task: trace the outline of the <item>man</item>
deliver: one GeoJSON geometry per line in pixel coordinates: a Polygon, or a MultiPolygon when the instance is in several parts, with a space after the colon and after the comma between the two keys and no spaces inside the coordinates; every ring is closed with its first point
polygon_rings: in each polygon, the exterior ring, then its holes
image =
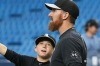
{"type": "Polygon", "coordinates": [[[55,46],[55,42],[56,43],[54,38],[51,36],[47,34],[46,34],[44,35],[43,35],[37,38],[35,42],[36,44],[35,50],[37,53],[37,58],[27,56],[23,55],[20,55],[13,51],[8,49],[7,47],[2,44],[0,44],[0,54],[3,55],[4,55],[4,57],[12,62],[17,66],[49,66],[49,62],[50,64],[49,60],[53,52],[55,46]]]}
{"type": "MultiPolygon", "coordinates": [[[[87,21],[85,25],[85,31],[86,33],[81,36],[84,38],[84,39],[86,43],[87,49],[88,54],[87,52],[87,59],[88,57],[87,61],[87,63],[88,61],[87,66],[92,66],[95,64],[93,63],[94,61],[92,63],[93,58],[96,57],[94,58],[99,58],[100,51],[99,53],[100,49],[100,38],[99,38],[96,36],[95,36],[98,30],[99,26],[98,22],[94,19],[91,19],[87,21]]],[[[98,64],[98,61],[97,61],[95,66],[99,65],[98,64]]]]}
{"type": "Polygon", "coordinates": [[[84,41],[81,37],[79,33],[77,32],[76,31],[74,27],[75,21],[79,15],[79,9],[77,5],[72,1],[68,0],[58,0],[53,4],[45,3],[45,6],[52,11],[50,12],[49,16],[51,20],[49,25],[49,29],[50,31],[54,31],[58,30],[60,34],[60,38],[53,54],[52,59],[51,57],[51,62],[50,66],[86,66],[86,54],[87,56],[86,47],[84,41]]]}

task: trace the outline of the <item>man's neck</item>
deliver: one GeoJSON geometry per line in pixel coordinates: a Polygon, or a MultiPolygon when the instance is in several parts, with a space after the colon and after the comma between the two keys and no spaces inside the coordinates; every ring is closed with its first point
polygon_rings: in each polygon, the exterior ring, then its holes
{"type": "Polygon", "coordinates": [[[40,62],[46,62],[50,60],[48,59],[44,59],[38,56],[37,55],[37,60],[40,62]]]}
{"type": "Polygon", "coordinates": [[[68,22],[64,22],[59,29],[59,32],[61,36],[65,31],[66,31],[74,26],[74,25],[68,22]]]}

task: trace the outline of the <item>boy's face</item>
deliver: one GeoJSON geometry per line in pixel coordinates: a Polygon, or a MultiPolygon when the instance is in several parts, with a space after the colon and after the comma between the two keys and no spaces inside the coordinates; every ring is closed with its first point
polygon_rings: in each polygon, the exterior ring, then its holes
{"type": "Polygon", "coordinates": [[[46,59],[50,58],[52,54],[54,49],[52,45],[51,46],[51,42],[47,41],[42,41],[38,43],[35,49],[35,50],[37,53],[39,57],[46,59]]]}

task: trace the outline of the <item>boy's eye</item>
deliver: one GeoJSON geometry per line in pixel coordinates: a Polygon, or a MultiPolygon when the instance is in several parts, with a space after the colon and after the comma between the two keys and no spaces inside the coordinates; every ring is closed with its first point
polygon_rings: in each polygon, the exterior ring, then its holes
{"type": "Polygon", "coordinates": [[[43,44],[43,42],[40,42],[40,44],[43,44]]]}
{"type": "Polygon", "coordinates": [[[47,45],[50,46],[52,45],[48,43],[47,45]]]}

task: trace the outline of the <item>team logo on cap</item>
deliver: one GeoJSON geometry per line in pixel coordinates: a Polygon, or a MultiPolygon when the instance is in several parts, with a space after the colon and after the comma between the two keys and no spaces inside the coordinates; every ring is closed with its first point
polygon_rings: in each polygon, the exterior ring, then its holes
{"type": "Polygon", "coordinates": [[[48,36],[50,35],[46,34],[43,36],[50,37],[48,36]]]}

